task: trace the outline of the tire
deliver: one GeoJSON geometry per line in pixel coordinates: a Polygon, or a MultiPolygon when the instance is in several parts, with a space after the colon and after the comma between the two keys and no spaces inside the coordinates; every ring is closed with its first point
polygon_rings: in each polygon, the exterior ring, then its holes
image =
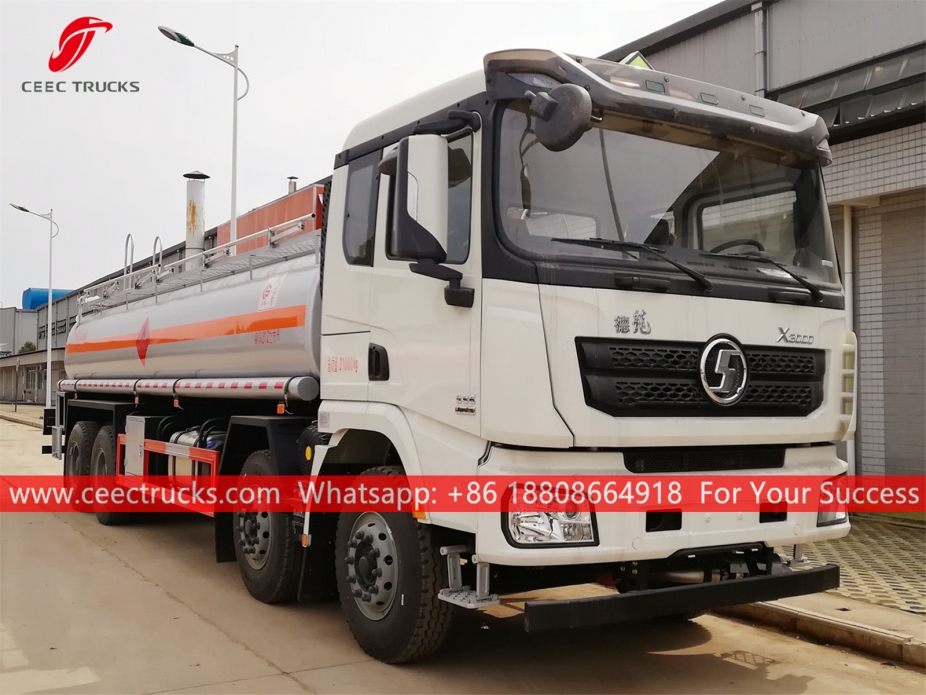
{"type": "MultiPolygon", "coordinates": [[[[438,593],[445,584],[445,560],[440,556],[438,547],[432,544],[432,528],[414,519],[410,513],[345,513],[339,515],[336,543],[336,572],[340,602],[353,636],[367,654],[386,663],[402,663],[426,657],[439,649],[447,636],[452,618],[452,605],[438,599],[438,593]],[[350,544],[361,528],[369,531],[353,548],[350,544]],[[393,548],[395,553],[394,563],[387,562],[393,548]],[[377,588],[375,593],[362,591],[370,586],[377,588]]],[[[363,475],[403,475],[401,467],[387,466],[369,469],[363,475]]]]}
{"type": "MultiPolygon", "coordinates": [[[[271,604],[293,602],[297,597],[302,546],[293,532],[292,514],[281,512],[234,512],[232,516],[232,532],[238,566],[245,586],[252,596],[263,603],[271,604]]],[[[251,453],[242,467],[241,476],[270,476],[279,475],[268,449],[251,453]]]]}
{"type": "MultiPolygon", "coordinates": [[[[107,425],[99,429],[93,444],[90,460],[90,473],[94,478],[116,476],[116,436],[112,426],[107,425]]],[[[130,514],[126,512],[100,511],[95,509],[94,512],[99,523],[105,526],[113,526],[127,523],[130,519],[130,514]]]]}
{"type": "Polygon", "coordinates": [[[68,438],[64,464],[64,477],[90,476],[91,468],[91,455],[94,442],[100,428],[98,423],[91,421],[79,421],[74,425],[68,438]]]}

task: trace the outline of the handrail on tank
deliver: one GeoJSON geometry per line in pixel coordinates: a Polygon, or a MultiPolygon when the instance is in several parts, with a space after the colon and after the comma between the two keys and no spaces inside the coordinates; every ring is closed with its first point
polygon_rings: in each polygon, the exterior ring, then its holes
{"type": "Polygon", "coordinates": [[[160,236],[156,236],[154,241],[152,255],[152,267],[158,270],[163,266],[163,244],[160,236]]]}
{"type": "Polygon", "coordinates": [[[128,233],[126,238],[124,256],[123,289],[128,289],[129,285],[129,275],[134,274],[132,270],[134,263],[134,242],[132,234],[128,233]]]}
{"type": "MultiPolygon", "coordinates": [[[[270,246],[304,229],[306,220],[315,219],[315,213],[310,213],[237,239],[204,251],[194,256],[163,265],[163,251],[161,247],[157,266],[161,272],[152,272],[154,264],[138,270],[130,271],[132,264],[128,262],[130,245],[134,256],[134,241],[131,234],[127,235],[123,274],[120,278],[108,280],[83,290],[81,296],[88,298],[95,297],[89,301],[95,302],[110,296],[121,289],[126,290],[133,286],[141,286],[143,282],[134,283],[141,276],[145,276],[142,280],[153,280],[156,286],[159,278],[166,274],[175,272],[174,268],[182,267],[191,260],[201,256],[205,264],[214,257],[226,255],[226,251],[233,247],[265,236],[269,237],[270,246]]],[[[159,236],[155,241],[156,246],[160,241],[159,236]]],[[[319,246],[316,242],[316,257],[319,246]]],[[[100,309],[104,308],[101,303],[100,309]]]]}
{"type": "Polygon", "coordinates": [[[314,212],[280,224],[272,226],[251,234],[212,248],[185,259],[179,260],[164,266],[164,271],[202,257],[204,267],[208,267],[210,261],[220,256],[224,256],[228,250],[240,244],[255,240],[264,236],[268,236],[268,242],[270,246],[282,239],[304,229],[304,222],[315,217],[314,212]]]}

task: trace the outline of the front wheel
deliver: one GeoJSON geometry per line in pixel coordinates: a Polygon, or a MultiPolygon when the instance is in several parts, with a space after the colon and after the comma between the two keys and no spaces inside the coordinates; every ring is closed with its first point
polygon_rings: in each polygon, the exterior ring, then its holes
{"type": "MultiPolygon", "coordinates": [[[[367,654],[385,663],[402,663],[428,656],[441,646],[448,632],[452,616],[451,605],[438,599],[438,594],[444,583],[444,565],[437,546],[432,544],[432,528],[414,519],[410,513],[361,512],[340,514],[336,542],[336,559],[338,594],[352,634],[367,654]]],[[[402,475],[401,469],[394,467],[378,467],[365,472],[365,475],[402,475]]]]}

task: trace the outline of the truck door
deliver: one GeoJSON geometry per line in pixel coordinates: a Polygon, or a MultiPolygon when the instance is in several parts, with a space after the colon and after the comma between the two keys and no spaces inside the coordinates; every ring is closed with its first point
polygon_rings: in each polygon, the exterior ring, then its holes
{"type": "MultiPolygon", "coordinates": [[[[448,242],[446,266],[463,273],[462,286],[476,288],[473,308],[448,305],[445,299],[446,282],[410,272],[408,261],[390,258],[387,252],[391,230],[391,199],[395,186],[387,174],[380,175],[370,300],[370,325],[368,361],[370,401],[391,403],[474,434],[479,435],[479,420],[476,416],[479,396],[479,337],[481,257],[478,228],[478,141],[470,131],[448,138],[448,242]]],[[[392,147],[382,153],[388,155],[392,147]]]]}
{"type": "Polygon", "coordinates": [[[335,171],[332,182],[332,193],[328,213],[324,279],[323,283],[321,357],[320,366],[323,398],[367,401],[368,396],[368,377],[366,367],[366,354],[369,341],[370,292],[373,261],[373,242],[378,194],[378,164],[382,153],[377,151],[356,159],[335,171]]]}

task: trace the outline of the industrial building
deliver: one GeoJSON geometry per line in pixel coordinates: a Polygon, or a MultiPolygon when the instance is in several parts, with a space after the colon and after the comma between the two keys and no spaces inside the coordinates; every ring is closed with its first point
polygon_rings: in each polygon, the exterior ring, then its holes
{"type": "Polygon", "coordinates": [[[44,381],[45,353],[29,352],[28,347],[37,343],[38,328],[37,311],[30,309],[21,309],[13,307],[2,307],[0,311],[0,402],[18,400],[33,402],[33,393],[37,383],[44,381]]]}
{"type": "Polygon", "coordinates": [[[824,170],[826,191],[853,328],[860,342],[855,469],[858,474],[924,475],[926,466],[926,182],[926,4],[921,0],[899,1],[877,0],[796,0],[758,1],[728,0],[602,56],[616,61],[639,50],[657,70],[687,76],[776,100],[822,116],[829,129],[834,163],[824,170]]]}

